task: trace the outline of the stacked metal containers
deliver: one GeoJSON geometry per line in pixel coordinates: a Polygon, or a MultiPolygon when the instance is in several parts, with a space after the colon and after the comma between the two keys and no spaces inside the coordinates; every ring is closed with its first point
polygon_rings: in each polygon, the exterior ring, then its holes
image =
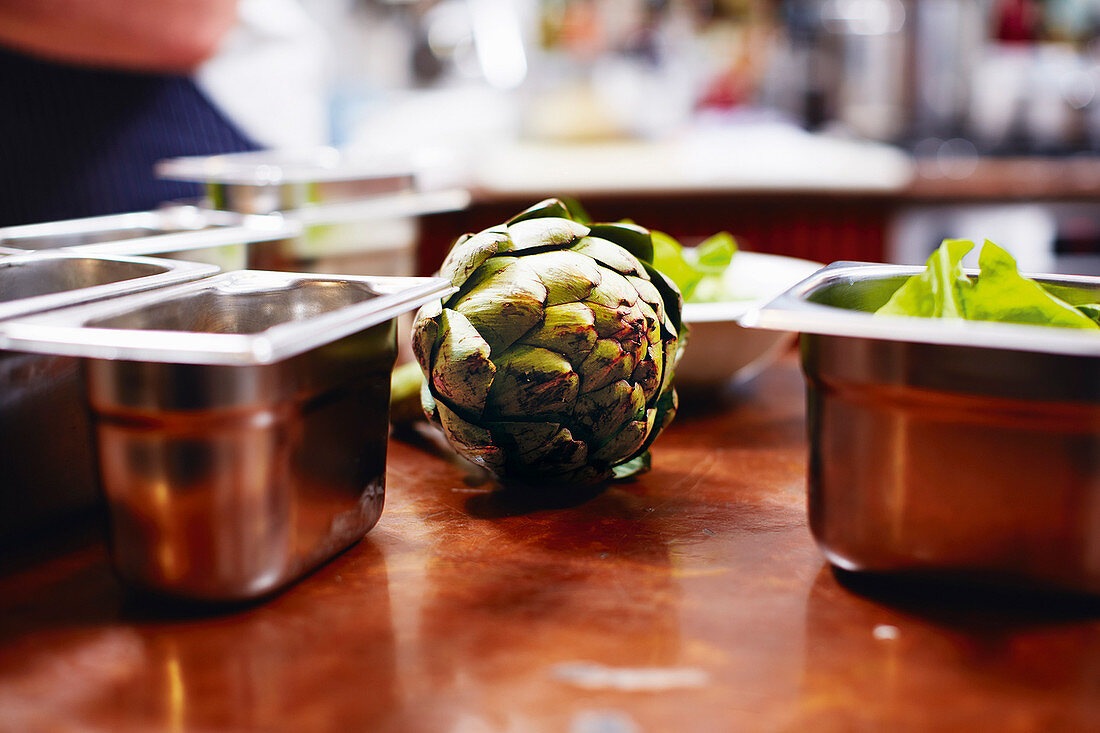
{"type": "Polygon", "coordinates": [[[172,596],[211,601],[251,599],[279,588],[362,537],[379,518],[383,505],[390,377],[396,354],[394,318],[450,291],[449,282],[436,278],[310,276],[266,271],[236,271],[179,286],[9,321],[0,326],[0,346],[12,350],[87,357],[87,394],[97,449],[98,476],[109,508],[113,558],[121,576],[135,586],[172,596]]]}
{"type": "Polygon", "coordinates": [[[0,229],[0,449],[8,472],[0,493],[0,543],[17,543],[30,533],[94,504],[97,494],[107,501],[113,559],[121,576],[136,588],[209,602],[255,598],[285,585],[364,535],[382,513],[390,376],[396,355],[396,318],[449,290],[442,279],[413,277],[415,238],[402,238],[400,251],[375,247],[370,231],[390,221],[466,206],[465,190],[417,191],[414,176],[343,162],[336,169],[286,162],[274,168],[260,156],[234,162],[232,157],[175,161],[172,165],[250,172],[247,183],[205,180],[209,196],[200,204],[171,204],[153,211],[0,229]],[[329,268],[349,275],[305,275],[329,268]]]}
{"type": "Polygon", "coordinates": [[[278,216],[248,216],[232,212],[214,211],[187,204],[172,204],[155,210],[0,228],[0,246],[18,252],[36,252],[62,249],[79,253],[103,256],[152,256],[212,264],[224,269],[242,269],[270,257],[270,251],[301,232],[301,225],[278,216]]]}
{"type": "Polygon", "coordinates": [[[209,209],[247,215],[277,214],[301,229],[276,248],[266,248],[250,262],[250,267],[286,271],[409,276],[416,272],[417,221],[421,216],[463,209],[470,203],[470,192],[449,182],[445,165],[413,160],[404,156],[356,155],[329,148],[300,151],[265,151],[163,160],[156,168],[161,178],[202,183],[206,192],[202,205],[209,209]]]}
{"type": "MultiPolygon", "coordinates": [[[[91,507],[95,501],[95,474],[88,419],[84,403],[79,361],[71,356],[30,353],[16,349],[0,351],[0,460],[4,468],[0,505],[0,542],[11,542],[50,523],[91,507]]],[[[36,254],[13,254],[0,258],[0,320],[17,319],[31,314],[165,286],[216,273],[217,267],[185,262],[132,257],[109,257],[60,252],[36,254]]]]}

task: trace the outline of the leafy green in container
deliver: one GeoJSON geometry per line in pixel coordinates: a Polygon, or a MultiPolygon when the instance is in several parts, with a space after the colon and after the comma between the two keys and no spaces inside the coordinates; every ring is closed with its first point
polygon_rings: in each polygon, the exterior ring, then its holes
{"type": "Polygon", "coordinates": [[[695,247],[684,248],[673,237],[653,230],[652,237],[655,252],[654,265],[677,284],[686,302],[713,302],[734,299],[723,289],[723,276],[737,250],[734,238],[727,232],[721,232],[710,237],[695,247]]]}
{"type": "Polygon", "coordinates": [[[951,318],[1087,329],[1100,329],[1100,304],[1070,305],[1047,291],[1041,284],[1019,274],[1015,260],[1004,250],[987,240],[979,255],[979,276],[974,280],[963,272],[961,260],[975,245],[969,241],[948,239],[928,259],[925,272],[909,278],[875,314],[919,316],[937,318],[951,318]]]}

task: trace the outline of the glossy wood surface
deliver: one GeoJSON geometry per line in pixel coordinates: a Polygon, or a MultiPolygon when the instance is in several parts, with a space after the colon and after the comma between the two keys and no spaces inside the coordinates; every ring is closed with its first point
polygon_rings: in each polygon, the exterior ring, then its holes
{"type": "Polygon", "coordinates": [[[1090,602],[963,592],[959,589],[900,586],[836,576],[825,564],[806,527],[803,385],[795,361],[790,357],[745,388],[690,401],[657,445],[651,473],[574,506],[535,509],[491,491],[492,485],[424,442],[391,440],[386,513],[367,538],[295,586],[261,604],[216,611],[150,605],[123,592],[109,570],[104,548],[94,539],[7,555],[0,583],[0,729],[16,731],[278,730],[485,731],[566,731],[570,733],[629,733],[634,731],[1095,730],[1100,726],[1100,607],[1090,602]]]}

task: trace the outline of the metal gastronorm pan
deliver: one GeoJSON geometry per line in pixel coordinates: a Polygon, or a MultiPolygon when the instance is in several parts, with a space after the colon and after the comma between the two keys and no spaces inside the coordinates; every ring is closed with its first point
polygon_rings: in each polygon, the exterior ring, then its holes
{"type": "Polygon", "coordinates": [[[270,257],[270,250],[280,248],[283,241],[300,236],[302,225],[279,216],[246,215],[227,211],[212,211],[189,205],[179,204],[151,210],[0,228],[0,248],[30,251],[65,249],[85,254],[116,256],[154,256],[215,264],[223,269],[242,269],[270,257]]]}
{"type": "MultiPolygon", "coordinates": [[[[1100,334],[1094,331],[1010,324],[872,315],[906,279],[923,268],[839,262],[823,269],[743,320],[743,325],[801,331],[802,364],[807,382],[810,453],[808,500],[811,530],[831,562],[845,569],[1091,593],[1100,592],[1100,334]]],[[[1100,301],[1100,278],[1038,275],[1036,279],[1070,303],[1100,301]]]]}
{"type": "Polygon", "coordinates": [[[264,150],[208,156],[193,156],[159,161],[155,170],[161,178],[202,183],[206,192],[204,207],[244,214],[277,214],[302,226],[301,235],[285,240],[279,248],[263,248],[262,257],[249,264],[253,268],[307,272],[369,273],[379,275],[408,275],[416,272],[417,217],[467,208],[472,197],[467,190],[440,181],[426,182],[436,164],[405,154],[356,153],[326,147],[291,150],[264,150]]]}
{"type": "MultiPolygon", "coordinates": [[[[0,352],[0,462],[3,466],[3,479],[0,483],[0,542],[8,542],[93,505],[95,498],[94,465],[89,444],[90,434],[77,358],[6,350],[0,352]]],[[[218,272],[215,266],[148,258],[83,255],[60,252],[11,254],[0,257],[0,319],[11,319],[58,308],[185,282],[218,272]]]]}
{"type": "Polygon", "coordinates": [[[99,476],[110,514],[113,560],[122,578],[136,586],[159,593],[205,601],[229,601],[256,597],[280,588],[362,537],[377,521],[383,508],[390,375],[395,358],[395,317],[450,292],[449,282],[438,278],[358,277],[239,271],[172,288],[0,324],[0,345],[31,351],[86,357],[87,391],[97,445],[99,476]]]}

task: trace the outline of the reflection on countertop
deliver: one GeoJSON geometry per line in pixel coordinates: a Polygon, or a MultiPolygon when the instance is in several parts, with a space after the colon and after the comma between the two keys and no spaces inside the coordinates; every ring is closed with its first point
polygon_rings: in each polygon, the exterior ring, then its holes
{"type": "Polygon", "coordinates": [[[965,594],[842,582],[827,568],[806,527],[804,392],[794,358],[788,359],[709,403],[689,402],[656,446],[653,471],[591,499],[543,509],[506,500],[484,476],[414,442],[390,440],[386,513],[368,537],[285,592],[261,603],[207,610],[149,605],[124,594],[110,573],[105,549],[95,536],[0,565],[0,728],[121,730],[364,729],[387,731],[482,730],[853,730],[861,727],[1023,729],[1087,729],[1100,715],[1095,658],[1100,619],[1096,606],[1050,599],[1021,609],[969,603],[965,594]]]}

